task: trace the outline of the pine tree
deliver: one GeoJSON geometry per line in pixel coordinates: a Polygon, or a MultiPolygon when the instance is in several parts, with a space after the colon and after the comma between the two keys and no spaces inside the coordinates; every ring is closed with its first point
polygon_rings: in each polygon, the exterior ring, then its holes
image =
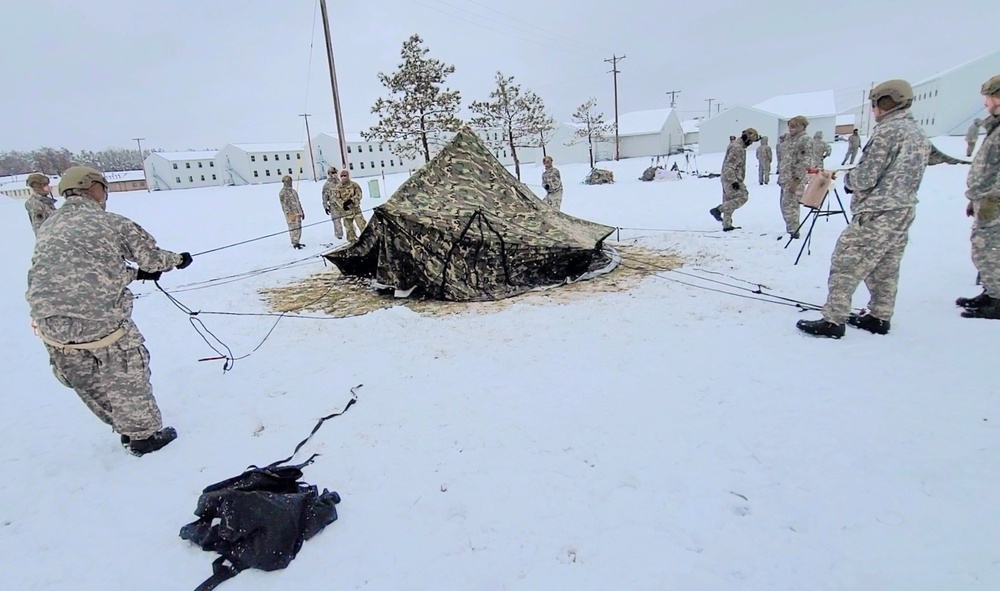
{"type": "Polygon", "coordinates": [[[421,154],[427,162],[431,159],[430,144],[444,133],[458,131],[463,123],[457,116],[461,103],[460,92],[443,87],[447,77],[456,70],[453,66],[428,57],[429,49],[424,46],[422,38],[414,33],[403,45],[401,52],[402,62],[393,74],[380,72],[377,77],[389,93],[389,97],[379,98],[370,111],[379,116],[379,122],[362,135],[365,140],[397,144],[393,151],[400,157],[414,158],[421,154]]]}
{"type": "Polygon", "coordinates": [[[470,106],[470,110],[475,114],[471,122],[475,127],[488,131],[492,130],[498,133],[497,140],[490,140],[487,133],[487,141],[494,148],[502,147],[510,150],[514,161],[516,177],[520,180],[520,161],[517,152],[518,148],[532,148],[538,145],[539,131],[545,124],[545,109],[541,98],[533,92],[523,90],[521,86],[515,83],[513,76],[507,76],[498,71],[495,76],[496,88],[491,92],[489,101],[474,101],[470,106]]]}
{"type": "Polygon", "coordinates": [[[603,113],[596,112],[596,99],[592,98],[579,107],[571,118],[579,127],[574,136],[575,140],[570,145],[585,142],[589,144],[590,164],[593,169],[595,164],[594,149],[595,143],[606,142],[613,129],[613,124],[605,123],[603,113]]]}
{"type": "Polygon", "coordinates": [[[534,95],[537,100],[532,102],[530,108],[529,125],[531,140],[529,147],[538,148],[542,150],[543,157],[547,156],[546,146],[550,139],[553,131],[558,127],[554,117],[549,114],[540,98],[534,95]]]}

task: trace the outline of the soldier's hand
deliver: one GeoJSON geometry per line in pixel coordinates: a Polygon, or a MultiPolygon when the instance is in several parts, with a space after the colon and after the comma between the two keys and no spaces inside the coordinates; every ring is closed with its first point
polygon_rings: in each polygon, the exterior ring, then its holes
{"type": "Polygon", "coordinates": [[[148,280],[153,281],[158,281],[163,273],[159,271],[155,272],[148,272],[138,268],[136,280],[140,280],[144,281],[148,280]]]}
{"type": "Polygon", "coordinates": [[[328,208],[324,208],[325,213],[328,215],[330,215],[330,209],[328,208]]]}
{"type": "Polygon", "coordinates": [[[187,267],[193,262],[193,258],[191,254],[187,252],[182,252],[184,253],[180,253],[182,260],[176,267],[178,269],[184,269],[187,267]]]}
{"type": "Polygon", "coordinates": [[[969,201],[966,208],[966,214],[969,218],[974,216],[974,209],[973,202],[969,201]]]}
{"type": "Polygon", "coordinates": [[[740,184],[737,182],[733,182],[732,185],[731,185],[734,190],[739,190],[740,188],[740,184]]]}

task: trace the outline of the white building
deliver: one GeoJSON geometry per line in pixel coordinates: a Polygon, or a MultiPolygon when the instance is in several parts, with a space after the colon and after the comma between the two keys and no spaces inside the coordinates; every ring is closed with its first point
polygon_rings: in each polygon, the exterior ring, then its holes
{"type": "Polygon", "coordinates": [[[305,168],[309,165],[304,144],[300,143],[242,143],[226,145],[216,156],[215,160],[222,184],[231,186],[236,185],[261,184],[280,182],[283,176],[288,175],[297,180],[311,177],[311,170],[307,173],[305,168]]]}
{"type": "Polygon", "coordinates": [[[820,91],[777,96],[755,105],[756,109],[778,115],[781,119],[781,133],[785,133],[788,120],[796,116],[805,116],[809,122],[807,133],[812,137],[818,131],[823,132],[824,139],[828,142],[832,142],[835,135],[837,113],[835,94],[832,90],[820,91]]]}
{"type": "Polygon", "coordinates": [[[740,105],[728,109],[715,116],[701,121],[698,130],[699,153],[704,154],[724,152],[731,141],[729,136],[739,136],[742,131],[748,128],[753,128],[762,136],[769,137],[769,142],[773,147],[776,143],[777,139],[783,131],[781,117],[776,114],[740,105]]]}
{"type": "MultiPolygon", "coordinates": [[[[555,165],[581,163],[590,164],[589,146],[586,137],[577,137],[577,131],[581,128],[573,123],[559,123],[550,136],[546,145],[546,153],[552,157],[555,165]]],[[[595,144],[594,149],[595,161],[614,159],[614,141],[612,136],[609,140],[595,144]]]]}
{"type": "Polygon", "coordinates": [[[620,153],[620,158],[650,157],[667,155],[683,145],[684,139],[683,128],[675,110],[668,108],[631,112],[620,116],[618,122],[618,130],[620,153]]]}
{"type": "Polygon", "coordinates": [[[694,119],[692,120],[686,120],[681,122],[684,138],[683,142],[685,146],[695,145],[699,143],[699,127],[703,119],[694,119]]]}
{"type": "Polygon", "coordinates": [[[1000,50],[991,53],[919,81],[913,84],[915,97],[911,112],[918,123],[929,137],[944,135],[964,135],[974,119],[987,117],[980,91],[982,85],[986,80],[1000,72],[1000,50]]]}
{"type": "Polygon", "coordinates": [[[149,188],[153,190],[162,190],[181,189],[221,185],[222,177],[215,159],[218,152],[214,151],[187,151],[185,152],[153,152],[144,160],[144,170],[149,188]]]}
{"type": "MultiPolygon", "coordinates": [[[[345,139],[349,168],[352,177],[360,178],[413,171],[423,165],[423,158],[418,159],[402,158],[393,151],[397,144],[389,143],[369,142],[363,139],[359,133],[347,133],[345,139]]],[[[324,132],[315,136],[312,141],[318,179],[326,178],[326,171],[329,166],[334,166],[338,169],[342,168],[342,160],[338,137],[334,134],[324,132]]]]}

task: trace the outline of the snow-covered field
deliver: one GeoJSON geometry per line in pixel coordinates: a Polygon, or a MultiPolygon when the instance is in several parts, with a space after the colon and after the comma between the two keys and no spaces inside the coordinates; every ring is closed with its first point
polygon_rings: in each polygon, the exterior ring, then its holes
{"type": "MultiPolygon", "coordinates": [[[[12,590],[191,590],[210,574],[214,557],[178,538],[204,486],[287,455],[320,416],[342,409],[356,384],[360,401],[346,415],[328,422],[300,454],[323,453],[305,473],[308,481],[341,493],[340,519],[306,545],[288,569],[273,573],[247,571],[221,589],[522,590],[994,590],[1000,588],[1000,475],[998,393],[992,355],[1000,346],[1000,322],[961,319],[953,298],[976,294],[963,192],[967,165],[929,168],[903,266],[897,310],[888,337],[852,330],[840,341],[807,338],[795,329],[795,320],[818,314],[681,285],[666,278],[733,290],[670,273],[646,279],[637,289],[569,302],[522,302],[494,313],[422,317],[401,306],[343,320],[283,319],[261,349],[223,374],[185,317],[149,284],[137,284],[136,318],[152,354],[154,392],[179,439],[160,452],[137,459],[51,375],[43,347],[31,333],[24,293],[33,240],[21,202],[0,198],[2,376],[0,392],[0,588],[12,590]]],[[[816,225],[812,253],[793,266],[799,243],[784,249],[777,185],[758,187],[753,156],[747,159],[751,201],[734,215],[741,230],[724,234],[707,212],[721,198],[718,178],[639,183],[646,160],[603,163],[619,180],[612,186],[584,186],[585,166],[563,165],[566,212],[623,228],[620,240],[684,253],[688,265],[765,285],[781,296],[823,304],[830,252],[845,222],[837,217],[816,225]]],[[[138,220],[169,250],[197,252],[284,229],[275,185],[112,195],[109,208],[138,220]]],[[[305,229],[306,251],[294,251],[284,235],[196,257],[192,267],[164,275],[165,289],[303,259],[333,238],[329,224],[305,229]]],[[[257,290],[323,269],[317,258],[312,263],[176,296],[195,310],[264,312],[257,290]]],[[[250,352],[271,328],[274,318],[204,316],[207,325],[239,355],[250,352]]],[[[317,183],[299,187],[309,223],[323,219],[317,183]]],[[[965,148],[959,137],[936,141],[952,155],[965,148]]],[[[718,169],[719,155],[700,157],[701,170],[718,169]]],[[[524,180],[537,185],[541,168],[527,166],[524,180]]],[[[828,163],[840,162],[847,144],[837,143],[828,163]]],[[[863,286],[854,303],[867,302],[863,286]]]]}

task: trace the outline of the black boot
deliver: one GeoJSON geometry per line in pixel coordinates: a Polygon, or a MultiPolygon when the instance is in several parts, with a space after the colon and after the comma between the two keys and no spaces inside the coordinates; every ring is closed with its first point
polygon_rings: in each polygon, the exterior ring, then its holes
{"type": "Polygon", "coordinates": [[[838,339],[845,335],[845,326],[841,324],[840,325],[829,322],[823,319],[811,321],[802,320],[798,321],[796,325],[798,329],[810,335],[838,339]]]}
{"type": "Polygon", "coordinates": [[[714,217],[716,221],[720,222],[724,221],[723,220],[721,212],[718,207],[716,207],[709,210],[709,213],[714,217]]]}
{"type": "Polygon", "coordinates": [[[172,427],[166,427],[158,431],[148,438],[139,440],[132,439],[129,444],[129,451],[134,455],[139,456],[156,451],[163,448],[172,441],[177,438],[177,431],[172,427]]]}
{"type": "Polygon", "coordinates": [[[889,321],[879,319],[871,315],[866,310],[860,314],[851,314],[848,319],[847,323],[857,328],[868,331],[874,334],[883,335],[888,334],[890,327],[889,321]]]}
{"type": "Polygon", "coordinates": [[[123,434],[120,438],[122,446],[128,448],[129,444],[130,444],[131,440],[129,436],[123,434]]]}
{"type": "Polygon", "coordinates": [[[959,297],[956,301],[956,305],[962,307],[969,309],[974,309],[989,305],[997,301],[989,295],[988,296],[985,290],[980,295],[970,298],[959,297]]]}
{"type": "Polygon", "coordinates": [[[961,313],[962,317],[967,318],[1000,319],[1000,300],[994,298],[990,298],[990,302],[975,308],[969,308],[961,313]]]}

